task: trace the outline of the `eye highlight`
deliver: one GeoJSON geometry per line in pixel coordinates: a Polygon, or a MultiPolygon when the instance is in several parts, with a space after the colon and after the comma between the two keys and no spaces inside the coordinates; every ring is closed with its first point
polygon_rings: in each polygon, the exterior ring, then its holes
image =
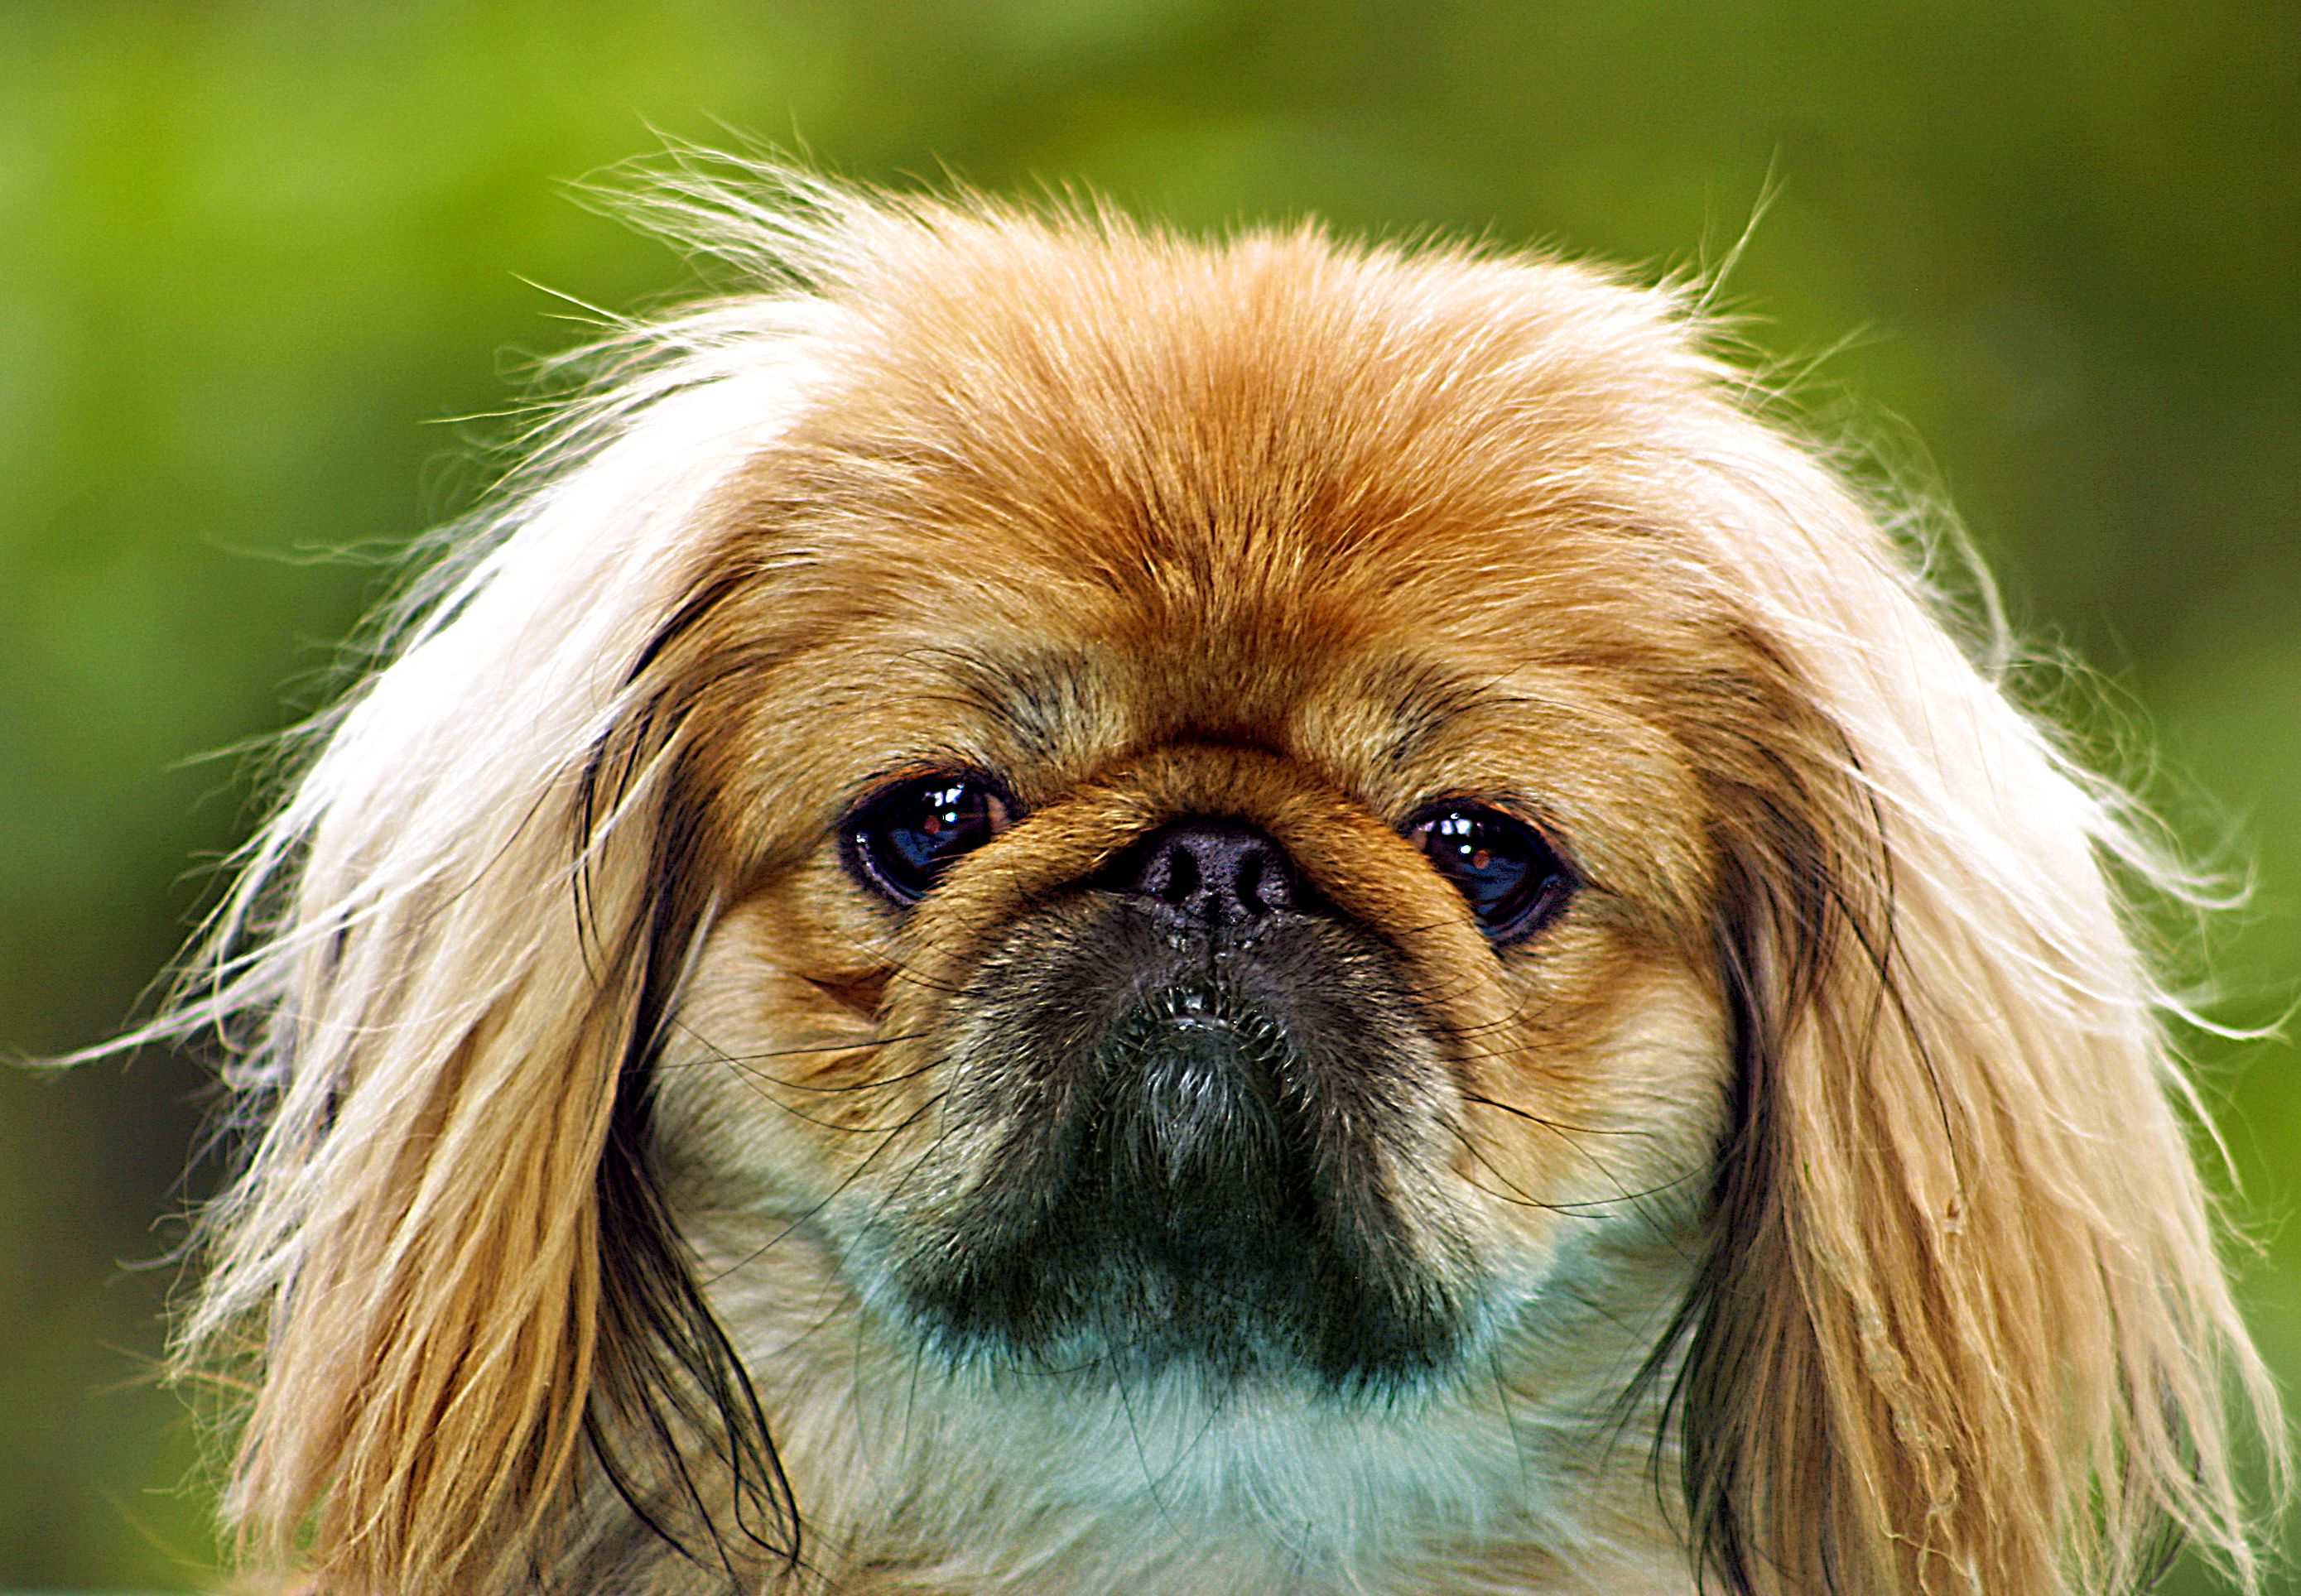
{"type": "Polygon", "coordinates": [[[978,773],[939,772],[899,782],[871,797],[857,810],[843,829],[842,850],[848,868],[861,882],[898,905],[907,906],[921,899],[955,859],[983,846],[1012,823],[1017,808],[996,781],[978,773]]]}
{"type": "Polygon", "coordinates": [[[1535,828],[1512,815],[1484,805],[1458,799],[1445,801],[1421,811],[1404,829],[1406,839],[1422,850],[1436,870],[1458,889],[1491,940],[1500,945],[1525,939],[1548,923],[1563,906],[1575,884],[1570,870],[1535,828]]]}

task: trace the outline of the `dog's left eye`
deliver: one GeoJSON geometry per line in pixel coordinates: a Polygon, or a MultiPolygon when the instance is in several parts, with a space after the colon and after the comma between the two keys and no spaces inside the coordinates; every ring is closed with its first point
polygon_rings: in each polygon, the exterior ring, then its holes
{"type": "Polygon", "coordinates": [[[868,800],[848,825],[845,841],[849,866],[864,882],[899,904],[908,905],[920,899],[953,860],[985,843],[1012,823],[1013,805],[988,778],[975,774],[940,773],[897,784],[868,800]]]}
{"type": "Polygon", "coordinates": [[[1570,893],[1573,879],[1568,866],[1538,831],[1516,817],[1481,805],[1457,800],[1427,809],[1407,826],[1405,833],[1462,895],[1488,936],[1498,944],[1524,939],[1548,923],[1570,893]]]}

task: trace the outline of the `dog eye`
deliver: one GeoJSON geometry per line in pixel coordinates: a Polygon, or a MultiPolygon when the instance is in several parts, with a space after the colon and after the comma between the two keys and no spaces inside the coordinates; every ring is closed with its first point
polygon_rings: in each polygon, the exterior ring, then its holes
{"type": "Polygon", "coordinates": [[[1509,815],[1476,804],[1454,800],[1424,811],[1406,827],[1405,835],[1461,893],[1488,937],[1499,944],[1522,939],[1548,923],[1573,889],[1571,872],[1535,829],[1509,815]]]}
{"type": "Polygon", "coordinates": [[[983,845],[1012,823],[1013,805],[993,783],[981,775],[940,773],[898,784],[868,799],[845,829],[848,867],[866,884],[899,904],[908,905],[921,898],[954,859],[983,845]]]}

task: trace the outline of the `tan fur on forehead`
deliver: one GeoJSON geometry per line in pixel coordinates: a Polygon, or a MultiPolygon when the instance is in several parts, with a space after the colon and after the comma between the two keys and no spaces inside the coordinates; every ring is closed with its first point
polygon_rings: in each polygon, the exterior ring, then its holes
{"type": "Polygon", "coordinates": [[[1109,589],[1129,644],[1167,636],[1176,621],[1226,623],[1234,643],[1282,660],[1326,637],[1393,633],[1404,614],[1368,600],[1399,585],[1444,637],[1449,606],[1484,587],[1506,604],[1527,583],[1577,581],[1593,612],[1684,588],[1688,572],[1660,550],[1644,570],[1622,573],[1615,538],[1673,521],[1683,505],[1655,449],[1657,426],[1679,423],[1712,372],[1656,299],[1575,269],[1346,250],[1311,231],[1209,248],[1127,230],[1053,230],[952,213],[824,287],[851,315],[826,330],[822,382],[770,489],[771,504],[837,551],[844,533],[875,542],[882,516],[896,513],[923,565],[1109,589]]]}

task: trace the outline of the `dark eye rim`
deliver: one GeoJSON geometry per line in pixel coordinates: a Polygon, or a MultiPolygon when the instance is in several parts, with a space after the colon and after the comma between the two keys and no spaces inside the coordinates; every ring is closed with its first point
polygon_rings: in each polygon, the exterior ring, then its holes
{"type": "Polygon", "coordinates": [[[1548,875],[1505,920],[1490,923],[1472,910],[1488,940],[1499,949],[1526,941],[1553,923],[1582,884],[1578,873],[1552,831],[1504,801],[1477,793],[1452,793],[1435,798],[1419,806],[1399,827],[1400,834],[1412,844],[1418,831],[1446,814],[1466,810],[1482,811],[1524,831],[1540,846],[1554,867],[1548,875]]]}
{"type": "Polygon", "coordinates": [[[906,909],[921,900],[928,889],[913,890],[891,876],[866,840],[867,826],[876,814],[908,791],[930,783],[966,782],[982,787],[1004,813],[1004,824],[994,829],[993,836],[1022,817],[1025,812],[1006,784],[994,774],[972,765],[911,766],[880,780],[847,808],[837,825],[840,860],[856,882],[896,907],[906,909]]]}

